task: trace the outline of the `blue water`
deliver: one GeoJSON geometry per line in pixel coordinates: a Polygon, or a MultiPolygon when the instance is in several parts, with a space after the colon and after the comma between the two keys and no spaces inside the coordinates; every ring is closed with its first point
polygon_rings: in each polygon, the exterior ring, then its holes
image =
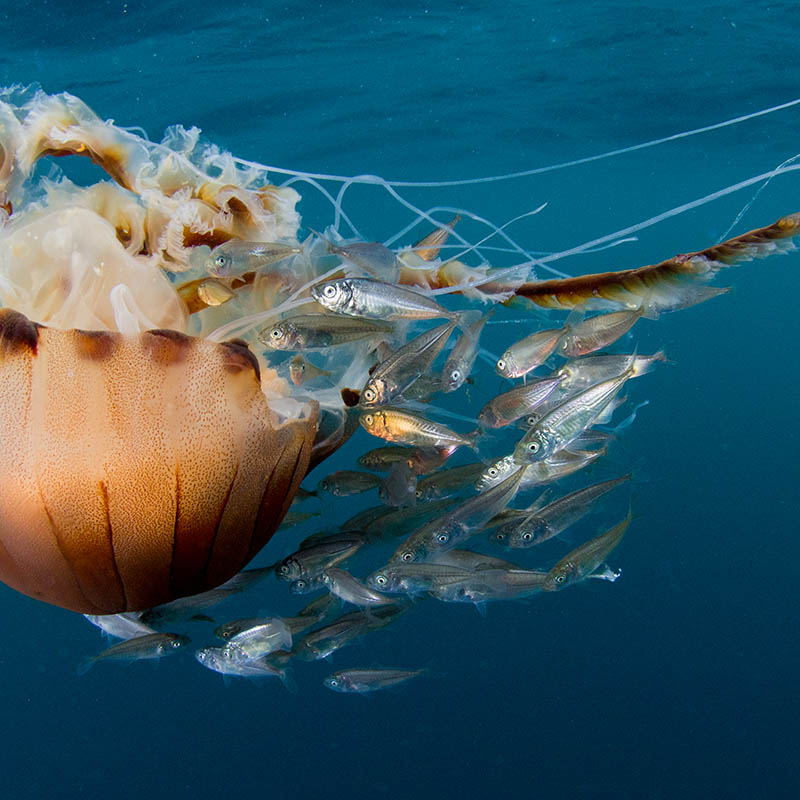
{"type": "MultiPolygon", "coordinates": [[[[796,287],[800,256],[792,254],[732,269],[717,282],[735,287],[729,295],[634,329],[642,353],[664,346],[672,362],[636,384],[632,400],[649,399],[601,477],[634,467],[634,523],[612,561],[623,578],[517,604],[492,604],[485,619],[468,607],[431,603],[327,663],[297,667],[298,693],[221,680],[186,657],[123,668],[105,663],[77,678],[74,665],[101,646],[100,636],[81,618],[0,588],[1,793],[3,797],[356,797],[795,797],[798,791],[797,726],[798,403],[796,287]],[[435,676],[368,700],[330,693],[320,681],[333,667],[430,664],[435,676]]],[[[738,116],[800,97],[799,27],[795,2],[715,2],[701,12],[673,2],[547,2],[213,4],[48,2],[8,5],[0,12],[0,84],[38,82],[49,92],[68,90],[120,125],[140,125],[155,139],[169,123],[198,124],[208,138],[244,158],[306,171],[424,181],[493,175],[576,159],[738,116]]],[[[533,251],[561,249],[612,232],[776,166],[799,151],[800,106],[737,125],[608,160],[501,183],[406,191],[418,205],[461,205],[498,223],[547,202],[543,213],[512,228],[515,238],[533,251]]],[[[558,263],[571,274],[646,264],[715,243],[755,192],[749,189],[642,231],[637,242],[558,263]]],[[[355,189],[344,205],[367,237],[385,239],[410,219],[397,204],[355,189]]],[[[796,176],[772,180],[740,222],[737,233],[800,210],[796,176]]],[[[310,193],[299,209],[314,228],[331,222],[330,208],[310,193]]],[[[272,585],[238,611],[272,610],[286,598],[272,585]]],[[[328,467],[351,464],[368,440],[361,431],[328,467]]],[[[270,563],[297,537],[281,533],[257,563],[270,563]]],[[[490,347],[507,341],[497,325],[490,347]]],[[[494,378],[473,391],[491,393],[494,378]]]]}

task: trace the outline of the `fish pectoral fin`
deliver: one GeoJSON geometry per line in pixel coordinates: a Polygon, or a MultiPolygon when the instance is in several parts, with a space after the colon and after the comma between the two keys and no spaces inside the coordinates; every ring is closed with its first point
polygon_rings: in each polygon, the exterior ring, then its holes
{"type": "Polygon", "coordinates": [[[605,580],[612,582],[616,581],[622,575],[622,570],[620,569],[615,572],[608,565],[604,563],[594,572],[587,576],[587,579],[591,578],[605,580]]]}

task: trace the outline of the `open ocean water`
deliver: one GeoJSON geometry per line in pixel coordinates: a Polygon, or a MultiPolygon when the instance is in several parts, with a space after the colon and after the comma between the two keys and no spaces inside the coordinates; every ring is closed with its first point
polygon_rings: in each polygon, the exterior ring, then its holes
{"type": "MultiPolygon", "coordinates": [[[[671,362],[629,388],[632,402],[649,400],[601,468],[580,476],[573,487],[633,470],[633,524],[610,563],[624,572],[615,584],[598,581],[524,603],[491,603],[485,618],[468,605],[430,603],[326,662],[297,665],[295,695],[275,681],[224,683],[185,654],[154,664],[100,664],[79,678],[75,665],[103,646],[98,632],[80,617],[0,587],[1,796],[6,798],[343,797],[789,798],[798,796],[798,495],[799,325],[796,306],[800,254],[791,253],[729,269],[715,281],[734,290],[707,303],[635,326],[633,340],[645,354],[664,346],[671,362]],[[320,682],[333,668],[430,665],[432,676],[366,699],[329,692],[320,682]]],[[[144,128],[154,140],[171,124],[198,125],[207,138],[243,158],[308,172],[425,182],[492,176],[579,159],[712,124],[800,98],[800,26],[796,2],[714,2],[699,10],[677,2],[346,2],[234,3],[6,3],[0,13],[0,85],[38,83],[48,92],[70,91],[103,117],[144,128]]],[[[631,153],[531,176],[487,183],[397,190],[418,206],[462,206],[499,224],[546,202],[544,211],[508,228],[516,240],[533,251],[558,251],[611,233],[771,169],[800,152],[800,105],[631,153]]],[[[717,242],[758,189],[753,186],[639,231],[635,242],[557,262],[570,275],[649,264],[717,242]]],[[[378,189],[355,188],[346,195],[344,207],[366,238],[385,240],[411,220],[408,213],[378,189]]],[[[800,210],[798,172],[771,180],[736,226],[737,234],[800,210]]],[[[272,581],[212,615],[221,619],[261,611],[285,612],[302,605],[272,581]]],[[[330,204],[300,185],[304,224],[320,229],[332,221],[330,204]]],[[[573,544],[618,521],[626,502],[618,496],[577,530],[573,544]]],[[[370,443],[361,431],[311,479],[349,465],[370,443]]],[[[263,566],[288,552],[301,534],[282,530],[254,563],[263,566]]],[[[501,384],[485,365],[472,391],[488,397],[501,384]]],[[[513,337],[498,324],[484,345],[496,353],[513,337]]],[[[341,519],[375,501],[374,494],[342,504],[341,519]]],[[[548,567],[573,545],[558,542],[540,557],[548,567]]]]}

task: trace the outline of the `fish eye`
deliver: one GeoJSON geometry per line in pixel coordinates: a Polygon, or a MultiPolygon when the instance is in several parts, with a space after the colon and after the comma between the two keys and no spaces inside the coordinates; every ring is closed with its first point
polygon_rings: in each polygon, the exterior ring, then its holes
{"type": "Polygon", "coordinates": [[[494,467],[490,467],[489,469],[488,467],[487,474],[491,477],[496,477],[499,473],[498,469],[494,467]]]}
{"type": "Polygon", "coordinates": [[[379,575],[375,577],[375,583],[380,586],[385,586],[388,581],[385,575],[379,575]]]}
{"type": "Polygon", "coordinates": [[[555,577],[555,579],[556,583],[560,584],[564,582],[565,580],[565,576],[564,574],[560,574],[555,577]]]}
{"type": "Polygon", "coordinates": [[[327,298],[331,299],[336,296],[336,286],[329,284],[324,287],[322,291],[323,296],[327,298]]]}
{"type": "Polygon", "coordinates": [[[330,678],[329,680],[329,684],[332,688],[338,686],[338,680],[334,678],[330,678]]]}
{"type": "Polygon", "coordinates": [[[364,416],[364,420],[367,425],[372,425],[374,421],[374,419],[373,415],[369,414],[364,416]]]}
{"type": "Polygon", "coordinates": [[[497,362],[497,369],[501,370],[505,369],[507,365],[505,360],[501,358],[497,362]]]}
{"type": "Polygon", "coordinates": [[[526,531],[522,534],[521,538],[525,541],[529,541],[533,538],[531,533],[526,531]]]}
{"type": "Polygon", "coordinates": [[[423,498],[423,494],[422,490],[418,489],[415,492],[415,496],[419,499],[423,498]]]}
{"type": "Polygon", "coordinates": [[[224,254],[220,254],[215,257],[214,262],[215,266],[222,268],[228,263],[228,259],[224,254]]]}
{"type": "Polygon", "coordinates": [[[505,534],[503,533],[498,532],[497,534],[496,532],[495,538],[499,541],[501,541],[505,539],[505,534]]]}
{"type": "Polygon", "coordinates": [[[526,419],[527,424],[531,426],[535,424],[537,420],[535,416],[530,416],[526,419]]]}
{"type": "Polygon", "coordinates": [[[278,328],[273,328],[270,332],[270,337],[273,339],[278,339],[282,337],[283,336],[283,332],[278,328]]]}
{"type": "Polygon", "coordinates": [[[282,574],[286,574],[289,570],[288,565],[284,564],[283,564],[278,568],[278,572],[282,574]]]}
{"type": "Polygon", "coordinates": [[[538,452],[539,448],[539,443],[535,441],[533,441],[529,443],[527,447],[530,452],[534,453],[538,452]]]}
{"type": "Polygon", "coordinates": [[[436,536],[437,540],[440,544],[444,544],[448,542],[450,537],[449,538],[449,534],[443,532],[439,534],[436,536]]]}
{"type": "Polygon", "coordinates": [[[306,586],[305,580],[299,579],[295,582],[295,587],[299,589],[304,589],[306,586]]]}
{"type": "Polygon", "coordinates": [[[409,551],[402,553],[401,559],[406,562],[413,561],[414,557],[413,553],[409,551]]]}
{"type": "Polygon", "coordinates": [[[455,382],[456,381],[460,380],[461,375],[460,371],[456,369],[455,369],[451,371],[450,376],[451,380],[455,382]]]}
{"type": "Polygon", "coordinates": [[[181,646],[181,642],[178,640],[174,640],[170,642],[172,648],[178,648],[181,646]]]}
{"type": "Polygon", "coordinates": [[[364,391],[364,396],[366,400],[371,402],[375,400],[376,396],[376,392],[373,389],[369,388],[364,391]]]}

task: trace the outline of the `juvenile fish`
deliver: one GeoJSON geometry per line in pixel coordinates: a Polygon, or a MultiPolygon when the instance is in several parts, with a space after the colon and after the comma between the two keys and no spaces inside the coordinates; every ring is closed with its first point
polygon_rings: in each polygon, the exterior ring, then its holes
{"type": "Polygon", "coordinates": [[[156,633],[154,629],[143,623],[138,612],[125,612],[120,614],[102,615],[83,615],[87,620],[110,636],[125,640],[156,633]]]}
{"type": "Polygon", "coordinates": [[[511,378],[521,377],[546,361],[556,348],[561,337],[564,333],[564,328],[539,331],[513,344],[505,351],[497,362],[496,367],[497,373],[504,377],[511,378]]]}
{"type": "Polygon", "coordinates": [[[190,642],[189,637],[172,633],[152,633],[116,643],[98,654],[86,660],[78,669],[78,674],[85,674],[96,662],[111,660],[131,662],[135,661],[157,659],[175,652],[190,642]]]}
{"type": "Polygon", "coordinates": [[[324,349],[366,339],[386,336],[392,332],[392,325],[369,320],[345,318],[324,314],[300,314],[265,327],[259,331],[258,338],[260,342],[271,349],[284,351],[324,349]]]}
{"type": "Polygon", "coordinates": [[[308,520],[320,515],[320,511],[306,512],[289,510],[284,516],[281,522],[281,527],[288,527],[298,525],[308,520]]]}
{"type": "Polygon", "coordinates": [[[390,559],[390,563],[421,561],[434,552],[452,549],[469,538],[508,505],[515,495],[524,473],[524,468],[518,468],[516,472],[496,486],[459,504],[455,509],[425,524],[400,545],[390,559]]]}
{"type": "Polygon", "coordinates": [[[548,413],[527,432],[515,448],[514,458],[519,464],[533,463],[549,457],[559,450],[563,449],[582,434],[584,430],[594,424],[625,383],[633,374],[632,367],[620,375],[589,388],[569,399],[548,413]]]}
{"type": "Polygon", "coordinates": [[[462,581],[434,588],[429,592],[430,596],[445,602],[470,602],[478,605],[488,601],[521,599],[541,591],[547,573],[533,570],[498,568],[489,568],[473,573],[462,581]]]}
{"type": "Polygon", "coordinates": [[[361,393],[359,403],[362,408],[389,404],[405,392],[422,374],[427,372],[442,349],[456,325],[452,322],[432,329],[416,337],[393,353],[374,370],[361,393]]]}
{"type": "Polygon", "coordinates": [[[595,484],[564,496],[515,523],[510,523],[497,530],[497,534],[503,533],[508,547],[515,548],[525,548],[535,546],[561,533],[591,511],[591,505],[603,495],[632,478],[630,473],[619,478],[595,484]]]}
{"type": "Polygon", "coordinates": [[[431,563],[452,566],[471,571],[491,569],[510,570],[519,569],[518,565],[514,564],[503,559],[464,549],[456,548],[451,550],[434,552],[430,557],[431,563]]]}
{"type": "Polygon", "coordinates": [[[566,357],[579,357],[600,350],[616,341],[622,336],[629,331],[643,314],[643,309],[627,310],[597,315],[573,324],[568,320],[565,326],[566,330],[558,345],[559,355],[566,357]]]}
{"type": "Polygon", "coordinates": [[[322,282],[312,287],[311,292],[313,298],[325,308],[338,314],[388,321],[443,318],[457,320],[461,316],[459,312],[451,312],[432,299],[419,292],[392,284],[368,279],[354,278],[342,278],[322,282]]]}
{"type": "Polygon", "coordinates": [[[224,648],[227,658],[237,663],[245,663],[262,657],[277,650],[290,650],[292,646],[292,635],[284,621],[280,618],[269,618],[264,622],[245,629],[229,638],[224,648]]]}
{"type": "Polygon", "coordinates": [[[491,311],[466,328],[456,343],[446,360],[441,379],[442,390],[446,393],[452,392],[458,389],[470,375],[479,351],[479,338],[485,325],[491,316],[491,311]]]}
{"type": "Polygon", "coordinates": [[[290,379],[294,385],[299,387],[307,383],[323,377],[330,377],[332,373],[317,367],[301,355],[298,354],[289,361],[289,371],[290,379]]]}
{"type": "Polygon", "coordinates": [[[381,482],[380,478],[370,473],[347,470],[343,470],[332,473],[318,483],[318,491],[327,492],[337,497],[343,497],[366,492],[379,486],[381,482]]]}
{"type": "Polygon", "coordinates": [[[351,536],[342,536],[332,541],[328,541],[301,549],[286,557],[276,569],[276,574],[279,579],[287,581],[293,581],[312,578],[320,575],[326,569],[342,562],[354,554],[362,545],[364,541],[363,537],[351,536]]]}
{"type": "Polygon", "coordinates": [[[483,407],[478,417],[479,424],[485,427],[498,428],[510,424],[539,406],[552,394],[561,382],[561,378],[556,376],[534,380],[522,386],[496,396],[483,407]]]}
{"type": "Polygon", "coordinates": [[[416,496],[418,500],[428,500],[451,497],[472,486],[475,481],[485,468],[483,462],[476,462],[447,469],[434,473],[419,480],[416,489],[416,496]]]}
{"type": "Polygon", "coordinates": [[[323,684],[334,691],[345,693],[363,693],[375,691],[400,684],[424,674],[425,669],[415,670],[383,669],[377,670],[349,669],[336,672],[324,679],[323,684]]]}
{"type": "Polygon", "coordinates": [[[365,581],[367,585],[387,594],[404,594],[413,595],[446,585],[452,582],[460,582],[472,574],[471,570],[455,566],[428,562],[407,563],[398,561],[388,564],[369,575],[365,581]]]}
{"type": "Polygon", "coordinates": [[[389,445],[382,447],[376,448],[369,451],[360,456],[357,460],[360,465],[372,470],[379,471],[388,471],[394,463],[407,461],[409,457],[409,448],[399,445],[389,445]]]}
{"type": "Polygon", "coordinates": [[[206,260],[204,266],[210,274],[218,278],[229,278],[260,269],[278,262],[291,255],[301,253],[302,249],[297,246],[277,243],[244,241],[237,239],[232,239],[214,248],[206,260]]]}
{"type": "Polygon", "coordinates": [[[630,368],[634,369],[631,378],[641,376],[652,370],[656,363],[667,361],[664,351],[659,351],[649,356],[640,356],[635,354],[623,355],[596,355],[568,361],[553,373],[561,379],[561,388],[569,393],[574,393],[621,374],[630,368]]]}
{"type": "Polygon", "coordinates": [[[295,649],[295,655],[300,659],[310,661],[325,658],[363,635],[386,626],[396,619],[401,614],[407,609],[399,604],[374,607],[367,613],[360,611],[345,614],[324,627],[309,633],[304,637],[295,649]]]}
{"type": "Polygon", "coordinates": [[[542,591],[553,591],[560,590],[581,580],[588,577],[600,567],[608,556],[620,542],[631,520],[630,511],[626,518],[612,529],[589,541],[574,550],[558,562],[547,574],[542,586],[542,591]]]}
{"type": "MultiPolygon", "coordinates": [[[[555,453],[548,459],[528,465],[521,483],[521,488],[527,488],[534,485],[546,484],[567,476],[589,465],[607,452],[604,448],[599,450],[585,451],[581,450],[577,451],[564,449],[555,453]]],[[[515,460],[514,453],[500,459],[487,467],[476,482],[475,487],[480,493],[496,485],[520,467],[515,460]]]]}
{"type": "Polygon", "coordinates": [[[421,374],[403,393],[403,399],[407,401],[416,401],[425,403],[429,402],[434,395],[443,390],[443,385],[441,375],[429,374],[421,374]]]}
{"type": "Polygon", "coordinates": [[[389,281],[393,280],[400,265],[394,252],[379,242],[355,242],[345,245],[338,245],[333,243],[325,237],[318,235],[326,241],[328,252],[339,256],[349,261],[363,271],[377,279],[389,281]]]}
{"type": "Polygon", "coordinates": [[[401,442],[405,444],[431,448],[444,448],[464,446],[475,448],[475,438],[473,434],[458,434],[442,424],[436,423],[415,414],[395,408],[386,407],[382,409],[369,410],[362,413],[359,421],[363,428],[373,435],[391,442],[401,442]]]}
{"type": "Polygon", "coordinates": [[[253,678],[260,678],[273,676],[278,678],[287,685],[287,674],[285,670],[277,667],[268,660],[269,657],[242,662],[236,661],[236,654],[226,650],[227,645],[222,647],[207,647],[196,651],[195,658],[200,664],[208,669],[226,676],[233,676],[253,678]]]}
{"type": "Polygon", "coordinates": [[[361,607],[369,607],[394,603],[393,599],[385,597],[362,583],[345,570],[334,568],[330,568],[323,573],[322,580],[332,594],[338,597],[345,602],[361,607]]]}

